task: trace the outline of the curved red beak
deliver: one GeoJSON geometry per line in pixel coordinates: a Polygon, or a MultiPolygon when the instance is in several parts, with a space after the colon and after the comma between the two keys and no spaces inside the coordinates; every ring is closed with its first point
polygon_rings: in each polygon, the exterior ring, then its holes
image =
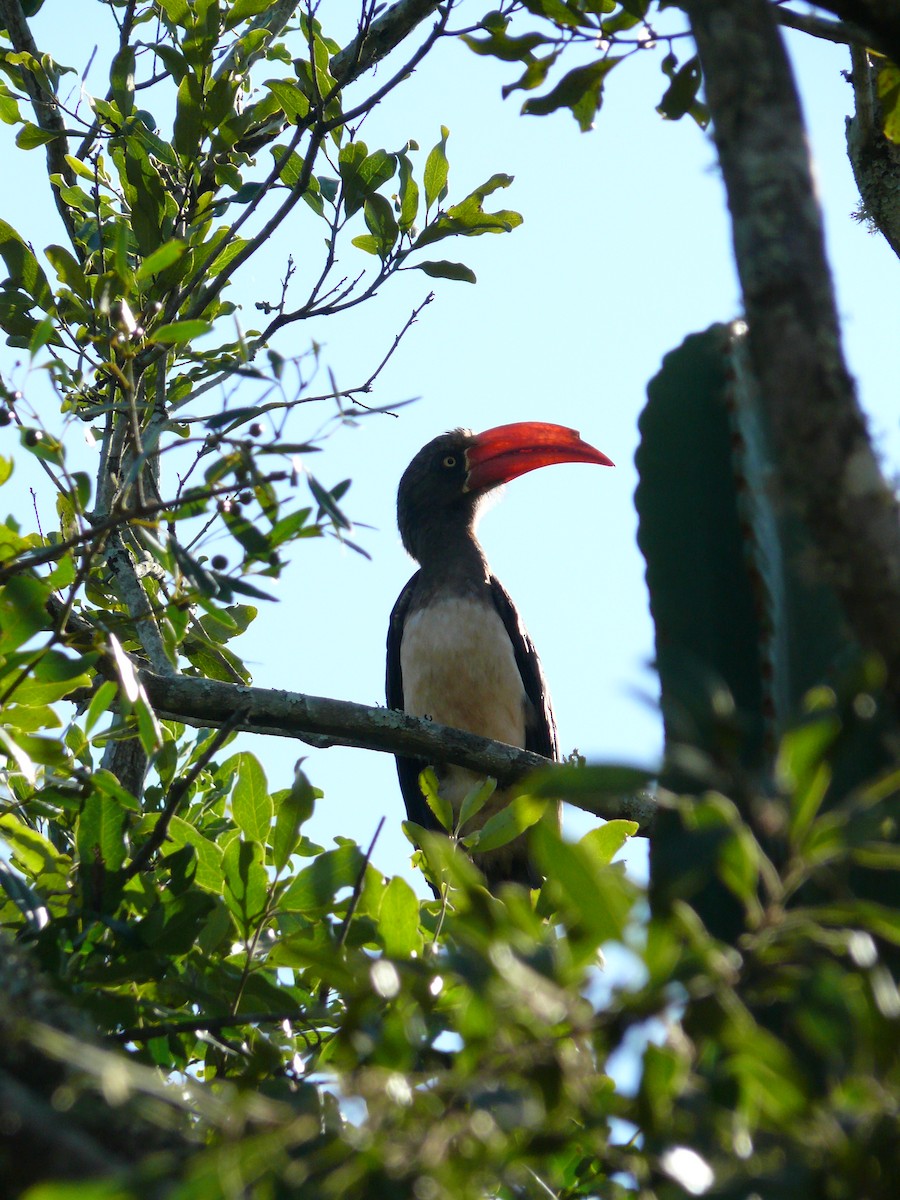
{"type": "Polygon", "coordinates": [[[535,469],[556,463],[583,462],[614,467],[613,462],[602,452],[582,440],[578,432],[570,428],[543,422],[519,422],[492,428],[476,436],[475,441],[466,452],[467,475],[465,488],[466,492],[481,491],[498,486],[535,469]]]}

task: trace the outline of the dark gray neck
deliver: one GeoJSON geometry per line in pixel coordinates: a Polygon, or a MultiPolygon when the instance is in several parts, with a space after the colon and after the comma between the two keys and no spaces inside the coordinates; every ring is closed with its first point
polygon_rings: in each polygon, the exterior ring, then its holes
{"type": "Polygon", "coordinates": [[[421,528],[413,552],[421,566],[420,591],[432,594],[439,592],[460,595],[480,593],[487,587],[490,577],[490,571],[484,552],[471,527],[458,524],[445,524],[433,529],[421,528]]]}

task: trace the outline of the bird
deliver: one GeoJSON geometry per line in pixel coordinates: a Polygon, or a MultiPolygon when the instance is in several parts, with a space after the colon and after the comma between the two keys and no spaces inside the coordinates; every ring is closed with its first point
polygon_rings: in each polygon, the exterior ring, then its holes
{"type": "MultiPolygon", "coordinates": [[[[555,463],[582,462],[613,467],[612,461],[568,427],[543,422],[527,421],[497,426],[478,434],[460,427],[434,438],[415,455],[400,479],[397,498],[397,521],[403,546],[420,567],[403,588],[391,614],[387,642],[386,690],[388,707],[558,759],[558,735],[549,692],[538,654],[510,596],[492,572],[474,529],[486,495],[523,474],[555,463]]],[[[472,856],[492,892],[508,880],[532,888],[542,882],[528,854],[527,840],[523,834],[504,846],[472,856]]],[[[426,801],[418,778],[427,764],[422,760],[396,755],[399,782],[409,821],[432,831],[441,828],[426,801]]],[[[440,793],[457,816],[464,797],[484,779],[476,773],[451,764],[434,764],[440,793]]],[[[498,788],[471,823],[477,828],[509,802],[509,792],[498,788]]]]}

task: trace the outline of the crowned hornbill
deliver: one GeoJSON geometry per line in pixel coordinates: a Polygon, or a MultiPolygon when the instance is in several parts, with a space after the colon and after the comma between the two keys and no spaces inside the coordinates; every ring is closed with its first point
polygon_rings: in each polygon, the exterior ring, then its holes
{"type": "MultiPolygon", "coordinates": [[[[387,646],[387,706],[539,753],[551,759],[557,757],[557,737],[551,702],[538,655],[508,594],[491,572],[474,530],[480,502],[488,492],[524,473],[553,463],[576,462],[613,465],[608,457],[583,441],[574,430],[548,423],[522,422],[493,428],[479,435],[461,428],[436,437],[415,456],[403,475],[398,489],[398,523],[404,547],[421,566],[402,591],[391,615],[387,646]]],[[[492,886],[510,879],[533,887],[541,881],[530,864],[522,837],[504,846],[474,858],[492,886]]],[[[398,776],[409,819],[428,829],[439,827],[422,794],[418,777],[426,762],[397,756],[398,776]]],[[[465,795],[480,781],[475,773],[453,765],[438,765],[439,790],[457,813],[465,795]]],[[[479,826],[505,804],[509,797],[499,789],[474,820],[479,826]]]]}

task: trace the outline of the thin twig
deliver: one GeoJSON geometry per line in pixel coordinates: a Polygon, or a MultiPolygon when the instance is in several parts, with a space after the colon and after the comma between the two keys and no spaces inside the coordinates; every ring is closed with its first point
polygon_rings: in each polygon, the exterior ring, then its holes
{"type": "Polygon", "coordinates": [[[184,1033],[201,1032],[215,1033],[224,1029],[246,1025],[278,1024],[296,1019],[298,1011],[296,1007],[280,1012],[256,1012],[205,1017],[199,1015],[195,1017],[176,1020],[158,1024],[132,1027],[109,1034],[107,1040],[112,1042],[124,1044],[130,1043],[143,1044],[156,1039],[184,1033]]]}
{"type": "Polygon", "coordinates": [[[180,804],[197,778],[245,718],[243,710],[238,709],[221,726],[218,731],[188,772],[171,786],[164,809],[157,820],[151,833],[123,871],[123,878],[127,880],[137,874],[147,866],[153,856],[165,841],[169,825],[180,804]]]}

